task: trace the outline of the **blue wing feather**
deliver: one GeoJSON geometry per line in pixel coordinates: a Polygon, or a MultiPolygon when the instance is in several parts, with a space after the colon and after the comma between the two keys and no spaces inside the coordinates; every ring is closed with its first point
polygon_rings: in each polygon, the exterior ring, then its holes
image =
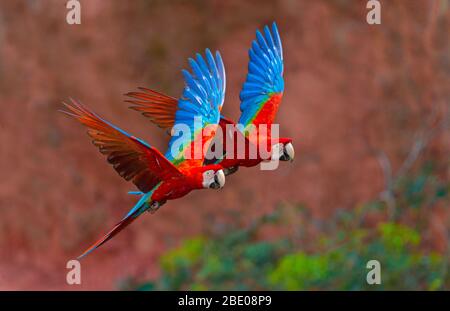
{"type": "Polygon", "coordinates": [[[188,61],[191,68],[191,72],[184,70],[182,71],[185,82],[185,86],[181,97],[178,101],[178,108],[175,114],[174,123],[175,128],[181,124],[187,126],[190,130],[190,136],[181,134],[171,138],[168,149],[165,155],[170,161],[178,163],[183,160],[182,155],[185,148],[189,146],[194,138],[194,131],[199,129],[194,128],[195,118],[201,118],[201,125],[203,129],[209,124],[218,124],[219,122],[221,109],[224,102],[226,83],[225,71],[222,59],[219,52],[216,52],[215,58],[208,48],[205,52],[206,58],[206,62],[202,55],[196,54],[195,59],[190,57],[188,61]],[[177,154],[172,154],[172,147],[174,143],[180,139],[180,135],[183,139],[177,154]]]}
{"type": "Polygon", "coordinates": [[[266,25],[261,33],[258,29],[256,32],[256,40],[253,41],[249,53],[249,60],[247,77],[240,94],[241,106],[240,104],[241,116],[238,123],[246,126],[250,124],[260,110],[273,93],[282,93],[284,90],[284,84],[283,73],[284,69],[283,60],[283,54],[280,36],[276,25],[274,22],[271,29],[266,25]]]}

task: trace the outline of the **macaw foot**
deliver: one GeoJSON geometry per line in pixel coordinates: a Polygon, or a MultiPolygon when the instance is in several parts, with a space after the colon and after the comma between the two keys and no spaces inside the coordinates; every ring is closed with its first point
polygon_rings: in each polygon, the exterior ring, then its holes
{"type": "Polygon", "coordinates": [[[231,175],[232,174],[236,172],[237,170],[238,172],[239,166],[231,166],[233,167],[225,168],[223,169],[225,176],[231,175]]]}
{"type": "Polygon", "coordinates": [[[148,210],[151,214],[154,214],[161,206],[165,204],[166,201],[160,201],[162,202],[153,201],[148,210]]]}

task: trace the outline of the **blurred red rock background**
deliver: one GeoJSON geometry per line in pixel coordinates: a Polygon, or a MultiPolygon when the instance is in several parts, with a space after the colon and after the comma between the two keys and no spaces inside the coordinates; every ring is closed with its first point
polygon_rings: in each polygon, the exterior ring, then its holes
{"type": "MultiPolygon", "coordinates": [[[[371,26],[366,23],[366,1],[325,0],[311,1],[279,0],[238,1],[82,0],[82,25],[66,24],[66,0],[19,0],[0,3],[0,203],[0,290],[59,289],[116,289],[120,282],[130,276],[146,278],[158,275],[158,255],[184,238],[200,233],[208,226],[222,226],[234,213],[249,221],[284,202],[303,203],[319,218],[325,218],[337,208],[352,208],[359,203],[378,196],[384,187],[384,175],[379,162],[381,152],[389,156],[394,171],[400,167],[415,141],[417,133],[448,108],[450,91],[450,2],[446,0],[382,1],[382,25],[371,26]],[[258,168],[244,169],[227,179],[227,186],[218,192],[200,191],[166,205],[154,216],[147,215],[84,261],[82,286],[66,285],[66,261],[75,257],[115,223],[133,205],[136,198],[126,193],[134,187],[119,177],[92,145],[81,126],[58,112],[62,101],[72,97],[80,100],[105,118],[164,151],[168,137],[137,113],[127,109],[123,94],[143,85],[179,97],[183,84],[180,70],[187,66],[187,58],[206,48],[221,50],[227,72],[227,92],[223,114],[237,119],[239,115],[239,92],[247,70],[247,52],[256,29],[273,21],[278,23],[284,45],[286,86],[284,99],[277,117],[281,127],[281,135],[293,137],[297,155],[294,164],[281,163],[279,170],[262,172],[258,168]]],[[[434,136],[426,152],[442,164],[442,175],[449,179],[450,134],[447,129],[434,136]]],[[[439,223],[441,216],[432,218],[439,223]]]]}

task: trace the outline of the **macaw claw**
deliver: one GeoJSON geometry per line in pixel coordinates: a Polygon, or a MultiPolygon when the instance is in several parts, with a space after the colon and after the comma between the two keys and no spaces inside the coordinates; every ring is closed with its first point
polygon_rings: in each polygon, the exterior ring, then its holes
{"type": "Polygon", "coordinates": [[[153,201],[148,210],[149,213],[153,214],[165,203],[167,202],[165,201],[159,202],[155,201],[154,203],[153,201]]]}

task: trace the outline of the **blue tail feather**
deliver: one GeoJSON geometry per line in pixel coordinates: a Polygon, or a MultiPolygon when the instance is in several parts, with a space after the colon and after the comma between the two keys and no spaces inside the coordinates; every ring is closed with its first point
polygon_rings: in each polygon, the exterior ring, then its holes
{"type": "Polygon", "coordinates": [[[145,194],[141,191],[129,191],[128,194],[133,195],[143,195],[145,194]]]}

